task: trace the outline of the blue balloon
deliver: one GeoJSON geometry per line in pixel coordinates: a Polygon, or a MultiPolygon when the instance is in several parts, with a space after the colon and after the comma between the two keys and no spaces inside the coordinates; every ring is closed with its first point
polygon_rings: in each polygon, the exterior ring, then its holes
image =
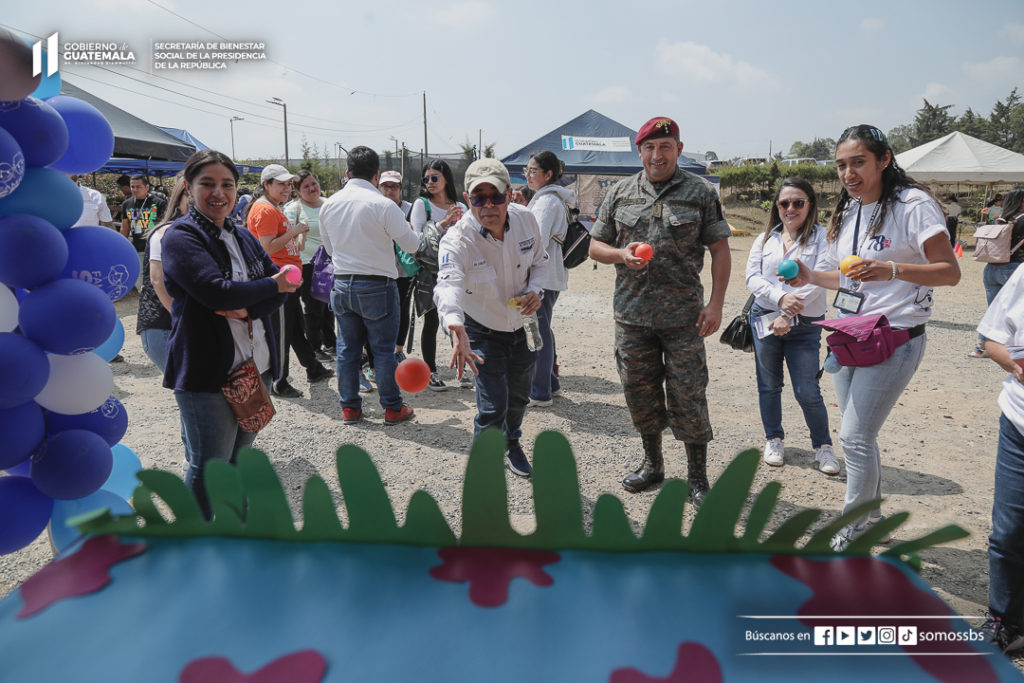
{"type": "Polygon", "coordinates": [[[60,276],[83,280],[97,286],[107,294],[112,301],[116,301],[128,293],[134,285],[139,275],[140,267],[138,256],[132,242],[113,229],[96,226],[80,226],[64,234],[69,250],[69,260],[60,276]]]}
{"type": "Polygon", "coordinates": [[[19,214],[33,214],[46,220],[60,231],[65,231],[78,221],[83,212],[83,200],[79,188],[69,177],[52,168],[26,168],[24,176],[18,188],[8,196],[0,199],[0,216],[19,214]]]}
{"type": "Polygon", "coordinates": [[[18,476],[0,477],[0,554],[10,553],[29,545],[46,528],[52,513],[54,501],[40,492],[28,478],[18,476]]]}
{"type": "Polygon", "coordinates": [[[50,531],[52,543],[58,552],[63,551],[84,535],[77,528],[68,525],[67,520],[73,517],[89,512],[105,508],[109,509],[113,514],[120,515],[133,514],[133,507],[123,498],[106,490],[100,490],[83,498],[72,500],[60,500],[54,501],[50,522],[50,531]]]}
{"type": "Polygon", "coordinates": [[[62,233],[46,220],[30,214],[15,214],[0,217],[0,244],[5,245],[0,251],[0,282],[16,288],[33,288],[57,278],[67,264],[68,248],[62,233]]]}
{"type": "Polygon", "coordinates": [[[105,165],[112,155],[114,144],[114,135],[111,127],[101,112],[92,105],[79,99],[64,95],[48,98],[47,103],[61,115],[68,129],[69,141],[67,151],[56,161],[50,164],[50,167],[68,174],[80,174],[93,172],[105,165]]]}
{"type": "Polygon", "coordinates": [[[70,355],[91,351],[104,343],[111,336],[117,317],[114,305],[104,293],[88,283],[72,279],[58,279],[31,291],[20,306],[18,319],[22,334],[36,342],[43,349],[51,353],[70,355]]]}
{"type": "Polygon", "coordinates": [[[2,128],[0,128],[0,198],[4,197],[13,192],[20,183],[24,175],[25,167],[24,156],[16,140],[2,128]]]}
{"type": "Polygon", "coordinates": [[[30,401],[19,406],[0,411],[0,469],[7,469],[16,466],[28,458],[40,444],[45,436],[45,422],[42,410],[35,402],[30,401]]]}
{"type": "Polygon", "coordinates": [[[61,115],[51,106],[40,99],[29,97],[22,100],[13,102],[0,102],[0,128],[4,128],[17,142],[24,156],[26,167],[45,167],[60,159],[67,149],[69,142],[68,129],[61,115]]]}
{"type": "Polygon", "coordinates": [[[103,438],[107,444],[115,449],[115,456],[118,443],[127,431],[128,421],[127,411],[119,400],[112,396],[103,404],[91,412],[74,415],[70,415],[49,411],[45,412],[46,433],[51,435],[71,429],[83,429],[94,432],[103,438]]]}
{"type": "Polygon", "coordinates": [[[100,489],[112,470],[112,455],[110,447],[103,438],[88,430],[71,429],[47,438],[31,457],[31,478],[36,487],[48,497],[63,500],[72,500],[84,497],[100,489]]]}
{"type": "Polygon", "coordinates": [[[129,499],[140,483],[136,475],[143,467],[137,454],[130,448],[120,443],[112,447],[113,465],[111,473],[107,480],[102,486],[102,490],[108,491],[124,499],[129,499]]]}
{"type": "Polygon", "coordinates": [[[9,474],[15,476],[22,476],[28,478],[30,475],[31,459],[27,459],[16,465],[5,470],[9,474]]]}
{"type": "Polygon", "coordinates": [[[0,333],[0,409],[9,409],[32,400],[45,386],[49,378],[49,363],[45,353],[36,343],[17,333],[0,333]]]}
{"type": "Polygon", "coordinates": [[[115,318],[115,326],[113,331],[107,340],[92,351],[108,362],[112,361],[120,351],[123,345],[125,337],[125,333],[123,325],[119,318],[115,318]]]}

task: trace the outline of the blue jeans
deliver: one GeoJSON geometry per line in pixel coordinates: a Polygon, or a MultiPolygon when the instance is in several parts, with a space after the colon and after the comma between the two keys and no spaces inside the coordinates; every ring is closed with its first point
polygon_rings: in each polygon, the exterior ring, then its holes
{"type": "Polygon", "coordinates": [[[167,357],[167,344],[170,334],[170,330],[158,329],[151,328],[143,330],[140,334],[143,349],[147,356],[162,373],[166,371],[167,357]]]}
{"type": "Polygon", "coordinates": [[[557,377],[552,373],[556,349],[555,340],[551,326],[553,309],[560,292],[556,290],[545,290],[538,313],[539,327],[543,342],[543,347],[538,353],[535,372],[530,393],[531,398],[539,400],[551,400],[552,392],[560,389],[560,383],[557,377]]]}
{"type": "MultiPolygon", "coordinates": [[[[799,323],[783,336],[770,335],[760,340],[755,335],[754,346],[760,413],[766,439],[786,438],[782,423],[782,389],[784,385],[783,362],[788,367],[795,397],[802,410],[805,422],[809,430],[813,449],[832,442],[829,431],[828,415],[819,387],[818,374],[820,366],[820,342],[822,327],[812,324],[812,320],[823,320],[824,316],[813,318],[798,316],[795,321],[799,323]]],[[[750,314],[751,320],[770,312],[754,304],[750,314]]]]}
{"type": "MultiPolygon", "coordinates": [[[[205,464],[213,460],[235,463],[240,450],[252,445],[256,435],[240,428],[232,410],[222,393],[175,391],[174,395],[178,405],[185,438],[186,454],[189,464],[184,483],[193,491],[204,515],[209,519],[211,512],[205,486],[205,464]]],[[[268,370],[262,376],[264,383],[269,387],[273,374],[268,370]]]]}
{"type": "Polygon", "coordinates": [[[471,348],[485,362],[477,364],[476,391],[477,415],[474,420],[474,440],[487,428],[494,427],[502,430],[507,439],[519,439],[521,435],[521,425],[528,399],[538,353],[528,349],[523,329],[514,332],[498,332],[485,327],[467,317],[465,325],[471,348]]]}
{"type": "Polygon", "coordinates": [[[1007,624],[1018,627],[1024,626],[1024,436],[1005,415],[1001,415],[997,454],[992,521],[993,530],[989,538],[989,564],[990,570],[989,607],[992,614],[1003,619],[1007,624]]]}
{"type": "MultiPolygon", "coordinates": [[[[987,305],[990,305],[1003,286],[1021,263],[1017,262],[1009,262],[1011,263],[996,264],[990,263],[985,265],[983,272],[983,284],[986,295],[987,305]]],[[[984,343],[985,339],[980,333],[978,337],[978,344],[984,343]]]]}
{"type": "MultiPolygon", "coordinates": [[[[892,356],[882,363],[868,367],[844,367],[833,375],[835,390],[842,418],[840,439],[847,470],[847,486],[843,512],[876,498],[881,498],[881,463],[877,437],[891,410],[915,373],[925,352],[926,334],[913,339],[897,348],[892,356]]],[[[866,522],[866,515],[854,525],[860,527],[866,522]]],[[[881,515],[880,508],[875,508],[870,516],[881,515]]]]}
{"type": "Polygon", "coordinates": [[[401,393],[395,380],[396,359],[395,350],[399,321],[399,297],[395,280],[361,280],[356,278],[336,279],[331,296],[331,304],[338,323],[337,364],[339,395],[342,408],[361,409],[362,399],[358,390],[363,345],[369,344],[373,357],[380,403],[385,409],[400,410],[403,402],[401,393]]]}

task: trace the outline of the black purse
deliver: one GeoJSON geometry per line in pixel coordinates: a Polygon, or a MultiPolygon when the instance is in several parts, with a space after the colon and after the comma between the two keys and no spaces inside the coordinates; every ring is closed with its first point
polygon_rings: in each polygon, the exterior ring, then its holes
{"type": "Polygon", "coordinates": [[[722,333],[720,337],[720,342],[727,345],[736,350],[747,352],[754,352],[754,337],[749,321],[749,316],[755,297],[751,293],[740,315],[733,319],[722,333]]]}

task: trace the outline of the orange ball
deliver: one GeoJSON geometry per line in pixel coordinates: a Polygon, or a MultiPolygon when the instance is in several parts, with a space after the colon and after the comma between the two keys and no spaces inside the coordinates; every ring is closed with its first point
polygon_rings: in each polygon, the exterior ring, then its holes
{"type": "Polygon", "coordinates": [[[854,255],[849,255],[842,260],[839,267],[843,275],[848,275],[851,270],[861,263],[863,259],[861,257],[854,255]]]}
{"type": "Polygon", "coordinates": [[[646,243],[641,243],[636,248],[634,254],[639,258],[641,258],[645,261],[649,261],[653,256],[653,250],[652,246],[646,243]]]}
{"type": "Polygon", "coordinates": [[[416,358],[407,358],[399,363],[395,371],[395,380],[399,387],[404,391],[411,393],[418,393],[426,388],[430,379],[430,370],[428,365],[422,359],[416,358]]]}

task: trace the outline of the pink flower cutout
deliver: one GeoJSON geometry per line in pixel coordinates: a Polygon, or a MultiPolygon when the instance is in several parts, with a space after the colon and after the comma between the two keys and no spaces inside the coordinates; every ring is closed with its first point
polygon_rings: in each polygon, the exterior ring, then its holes
{"type": "Polygon", "coordinates": [[[610,683],[721,683],[723,679],[722,671],[716,657],[709,648],[695,642],[687,642],[679,645],[675,667],[665,678],[650,676],[634,668],[618,669],[611,674],[610,683]]]}
{"type": "Polygon", "coordinates": [[[560,555],[556,552],[525,549],[486,547],[450,547],[439,549],[438,554],[443,561],[443,565],[430,569],[430,575],[438,580],[452,582],[470,582],[469,597],[474,604],[483,607],[499,607],[507,602],[510,581],[517,577],[525,578],[536,586],[549,586],[554,584],[553,578],[543,569],[544,565],[560,561],[560,555]]]}
{"type": "Polygon", "coordinates": [[[327,663],[324,657],[315,650],[304,650],[280,657],[251,674],[244,674],[238,671],[226,657],[208,657],[192,661],[182,671],[179,678],[180,683],[280,683],[286,681],[290,683],[320,683],[326,671],[327,663]]]}

